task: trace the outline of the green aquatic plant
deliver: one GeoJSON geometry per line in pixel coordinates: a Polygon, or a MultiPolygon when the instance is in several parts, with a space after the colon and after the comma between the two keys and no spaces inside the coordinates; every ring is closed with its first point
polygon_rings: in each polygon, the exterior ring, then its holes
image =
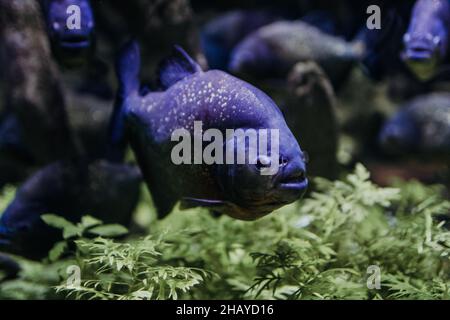
{"type": "MultiPolygon", "coordinates": [[[[449,299],[450,235],[443,219],[450,213],[450,202],[443,197],[443,186],[426,186],[418,182],[395,182],[392,188],[382,188],[370,182],[370,173],[361,165],[357,165],[354,172],[347,175],[344,180],[332,181],[318,178],[314,182],[314,190],[302,201],[285,207],[257,221],[249,222],[234,220],[226,216],[214,217],[204,209],[176,210],[162,220],[138,218],[140,227],[148,227],[148,234],[141,237],[132,234],[125,237],[118,229],[86,217],[79,224],[69,226],[54,216],[46,216],[47,222],[63,229],[66,236],[65,244],[57,244],[46,262],[33,264],[29,269],[45,269],[52,274],[51,281],[38,272],[34,276],[24,271],[20,278],[0,285],[0,298],[11,298],[11,288],[39,284],[37,291],[22,289],[16,298],[55,297],[77,299],[275,299],[449,299]],[[65,269],[68,265],[80,266],[81,281],[78,287],[68,287],[65,269]]],[[[144,216],[144,207],[140,205],[139,214],[144,216]]]]}
{"type": "Polygon", "coordinates": [[[72,285],[63,284],[56,287],[57,292],[65,292],[69,298],[81,299],[85,298],[94,299],[117,299],[121,300],[144,299],[177,299],[179,292],[183,293],[202,283],[210,274],[199,268],[178,267],[158,263],[161,253],[159,247],[164,247],[164,243],[159,239],[152,239],[148,236],[142,239],[125,243],[119,243],[111,239],[97,238],[93,240],[76,240],[77,250],[77,260],[81,277],[79,285],[72,285]]]}

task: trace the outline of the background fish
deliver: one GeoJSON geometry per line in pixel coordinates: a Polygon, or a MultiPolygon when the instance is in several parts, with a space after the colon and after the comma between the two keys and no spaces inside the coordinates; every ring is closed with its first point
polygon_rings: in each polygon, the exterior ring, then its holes
{"type": "Polygon", "coordinates": [[[58,60],[68,67],[76,66],[85,63],[88,57],[93,51],[95,43],[95,23],[93,11],[91,5],[90,0],[41,0],[45,20],[49,37],[51,41],[53,51],[58,60]],[[68,8],[73,5],[80,7],[80,29],[69,29],[67,22],[71,14],[68,8]]]}
{"type": "Polygon", "coordinates": [[[272,12],[265,10],[235,10],[221,15],[207,23],[201,30],[201,42],[202,48],[211,69],[220,69],[225,70],[227,69],[231,52],[238,42],[244,38],[248,34],[264,25],[269,24],[280,18],[272,12]]]}
{"type": "Polygon", "coordinates": [[[268,77],[286,76],[293,66],[298,62],[310,60],[317,62],[325,71],[334,84],[347,74],[353,62],[363,58],[364,48],[362,42],[351,43],[339,38],[325,33],[313,26],[301,21],[279,21],[263,27],[247,36],[233,51],[229,68],[232,72],[268,77]]]}
{"type": "MultiPolygon", "coordinates": [[[[125,130],[152,195],[160,216],[168,214],[178,200],[182,200],[183,207],[198,206],[210,207],[213,211],[227,214],[236,218],[250,220],[255,219],[299,198],[305,190],[307,183],[303,154],[297,142],[287,126],[279,110],[272,100],[262,92],[249,84],[218,70],[205,72],[183,51],[179,49],[161,66],[159,80],[163,91],[150,93],[145,96],[139,94],[140,53],[137,43],[133,42],[124,49],[118,64],[118,71],[120,87],[116,104],[114,140],[120,144],[121,131],[125,130]],[[261,175],[260,171],[268,165],[259,158],[257,164],[231,165],[174,165],[170,157],[171,151],[176,143],[171,141],[171,134],[176,129],[184,128],[193,134],[193,120],[203,120],[203,130],[210,128],[217,128],[223,133],[226,129],[249,128],[275,128],[280,130],[279,170],[276,175],[261,175]]],[[[224,145],[234,145],[234,141],[226,141],[224,145]]]]}
{"type": "MultiPolygon", "coordinates": [[[[287,12],[278,11],[271,8],[266,10],[236,10],[225,13],[208,22],[201,30],[201,45],[209,66],[212,69],[216,69],[227,70],[231,53],[235,46],[249,34],[263,26],[289,17],[287,12]]],[[[337,28],[333,17],[327,12],[318,10],[309,12],[301,18],[301,20],[329,34],[334,34],[337,28]]]]}
{"type": "Polygon", "coordinates": [[[43,258],[57,241],[61,240],[61,231],[48,226],[42,221],[41,215],[51,213],[61,216],[72,222],[79,222],[83,215],[91,215],[107,223],[118,223],[126,226],[130,223],[132,214],[138,202],[141,178],[139,169],[133,166],[124,165],[101,160],[89,164],[73,162],[58,162],[50,165],[40,170],[27,180],[18,190],[14,199],[0,218],[0,251],[18,254],[33,259],[43,258]]]}
{"type": "Polygon", "coordinates": [[[417,78],[423,81],[431,79],[436,73],[443,61],[449,57],[450,29],[450,2],[447,0],[418,0],[414,7],[408,29],[404,37],[404,44],[405,48],[402,57],[408,66],[417,78]]]}
{"type": "Polygon", "coordinates": [[[450,156],[450,93],[433,93],[428,95],[418,97],[407,103],[385,124],[381,131],[379,139],[382,147],[387,153],[402,154],[411,154],[418,153],[435,155],[437,154],[450,156]]]}

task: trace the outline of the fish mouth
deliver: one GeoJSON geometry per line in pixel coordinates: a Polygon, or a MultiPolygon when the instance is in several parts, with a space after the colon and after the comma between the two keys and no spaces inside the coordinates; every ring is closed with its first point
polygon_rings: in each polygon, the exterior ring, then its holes
{"type": "Polygon", "coordinates": [[[280,179],[277,183],[276,186],[277,189],[285,190],[300,191],[301,191],[307,188],[308,182],[305,171],[302,171],[304,170],[296,172],[296,173],[285,178],[280,179]]]}
{"type": "Polygon", "coordinates": [[[91,37],[88,35],[82,34],[78,34],[76,35],[68,35],[59,37],[58,42],[60,47],[67,49],[83,49],[91,46],[92,40],[91,42],[91,37]]]}
{"type": "Polygon", "coordinates": [[[419,61],[427,60],[431,59],[438,54],[439,49],[440,37],[434,36],[430,33],[426,34],[422,34],[406,33],[403,40],[404,44],[403,58],[406,60],[419,61]]]}
{"type": "Polygon", "coordinates": [[[63,48],[68,49],[82,49],[86,48],[90,46],[90,40],[76,41],[68,40],[70,41],[65,40],[61,40],[60,42],[60,46],[63,48]]]}
{"type": "Polygon", "coordinates": [[[438,64],[437,56],[435,52],[428,50],[427,51],[423,50],[408,50],[401,56],[410,70],[419,80],[426,81],[432,78],[435,74],[436,69],[438,64]]]}
{"type": "Polygon", "coordinates": [[[435,55],[435,50],[428,48],[417,46],[419,47],[415,47],[409,48],[405,51],[403,55],[403,59],[409,61],[414,61],[421,62],[431,60],[435,55]]]}

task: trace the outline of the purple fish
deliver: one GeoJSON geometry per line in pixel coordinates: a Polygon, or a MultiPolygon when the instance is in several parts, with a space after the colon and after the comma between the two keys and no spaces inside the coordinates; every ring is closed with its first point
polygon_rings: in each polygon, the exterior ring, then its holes
{"type": "Polygon", "coordinates": [[[428,95],[420,96],[408,102],[387,122],[382,129],[379,138],[381,147],[385,152],[398,155],[417,154],[450,155],[450,93],[434,93],[428,95]]]}
{"type": "Polygon", "coordinates": [[[95,22],[90,0],[41,0],[49,36],[56,57],[63,63],[68,66],[75,66],[81,64],[87,60],[87,56],[92,52],[95,40],[94,35],[95,22]]]}
{"type": "Polygon", "coordinates": [[[340,81],[348,74],[353,62],[360,60],[365,52],[362,41],[348,42],[341,38],[327,34],[316,27],[302,21],[278,21],[263,27],[251,33],[238,44],[231,54],[229,69],[234,73],[260,77],[285,77],[296,63],[312,60],[319,64],[334,83],[340,81]]]}
{"type": "Polygon", "coordinates": [[[82,161],[62,161],[51,164],[38,171],[27,180],[18,190],[14,199],[0,217],[0,251],[8,252],[21,255],[32,259],[40,259],[44,257],[57,241],[62,239],[61,232],[44,223],[40,216],[50,213],[55,214],[75,223],[80,221],[83,215],[91,215],[107,223],[118,223],[124,225],[128,225],[139,199],[141,176],[138,167],[117,163],[113,163],[103,160],[90,163],[82,161]]]}
{"type": "Polygon", "coordinates": [[[415,5],[413,10],[410,24],[407,32],[404,36],[404,42],[405,48],[402,57],[413,73],[421,80],[425,81],[431,79],[436,73],[439,66],[449,55],[450,25],[450,0],[418,0],[415,5]]]}
{"type": "MultiPolygon", "coordinates": [[[[174,52],[174,56],[161,65],[159,79],[163,91],[151,92],[144,96],[139,93],[140,54],[138,45],[134,41],[124,49],[118,64],[120,88],[116,105],[113,138],[117,144],[123,136],[122,131],[130,142],[161,217],[168,214],[177,202],[181,200],[182,208],[201,206],[239,219],[250,220],[256,219],[300,198],[308,184],[305,174],[306,169],[303,153],[275,103],[264,93],[251,85],[224,72],[218,70],[204,71],[180,47],[174,52]],[[279,133],[279,150],[275,159],[274,154],[265,153],[260,147],[252,159],[242,164],[219,163],[199,164],[186,163],[174,164],[172,152],[177,144],[172,140],[172,134],[179,129],[191,136],[195,135],[194,121],[201,121],[205,132],[210,129],[217,129],[222,135],[226,130],[249,129],[276,129],[279,133]],[[261,174],[267,167],[276,167],[277,171],[272,175],[261,174]]],[[[234,157],[235,138],[221,140],[220,149],[230,148],[234,157]]],[[[246,154],[251,154],[251,147],[249,142],[245,147],[246,154]]]]}
{"type": "Polygon", "coordinates": [[[277,15],[269,11],[263,10],[234,10],[226,13],[214,19],[204,26],[201,33],[201,44],[209,65],[211,69],[226,69],[228,65],[230,53],[237,43],[243,39],[248,34],[264,25],[271,23],[279,19],[277,15]]]}

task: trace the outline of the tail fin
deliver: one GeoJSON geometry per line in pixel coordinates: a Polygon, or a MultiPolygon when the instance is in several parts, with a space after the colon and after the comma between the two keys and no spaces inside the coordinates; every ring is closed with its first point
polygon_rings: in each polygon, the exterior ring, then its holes
{"type": "Polygon", "coordinates": [[[113,112],[110,123],[109,134],[110,139],[109,143],[108,160],[121,162],[124,158],[126,148],[124,122],[125,102],[127,97],[131,94],[138,93],[140,84],[139,79],[139,74],[141,65],[139,44],[134,40],[132,40],[123,47],[116,62],[116,71],[119,87],[117,93],[113,112]]]}

